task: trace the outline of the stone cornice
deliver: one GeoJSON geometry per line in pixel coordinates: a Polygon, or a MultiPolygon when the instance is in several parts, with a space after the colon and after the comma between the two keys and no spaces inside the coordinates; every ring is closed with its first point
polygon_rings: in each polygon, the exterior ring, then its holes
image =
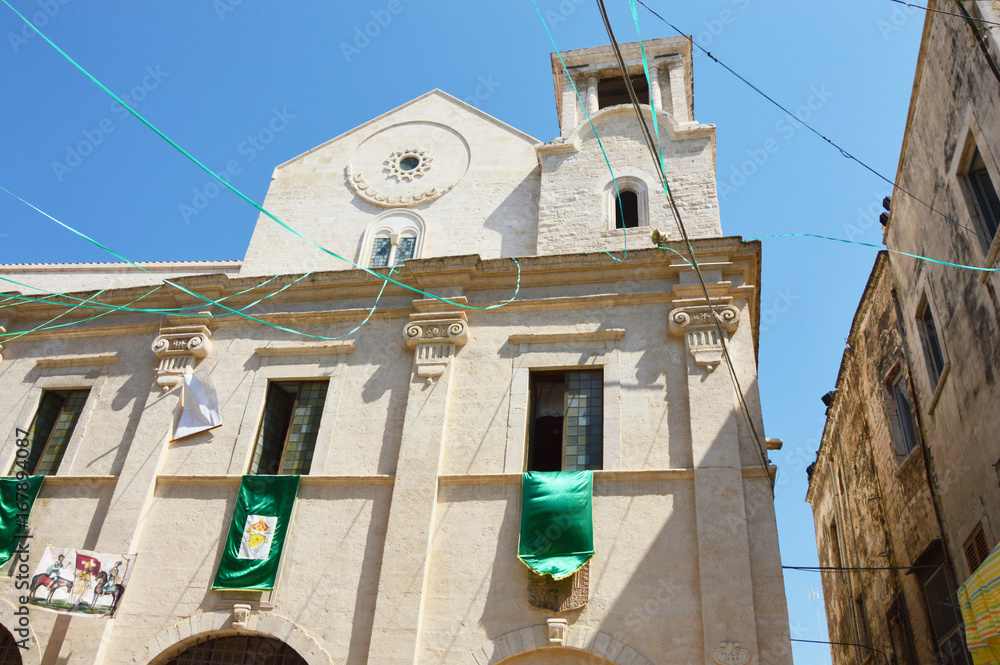
{"type": "Polygon", "coordinates": [[[274,343],[268,346],[255,349],[255,354],[262,357],[283,357],[306,356],[339,355],[353,354],[356,349],[354,342],[342,341],[324,341],[322,342],[304,342],[274,343]]]}
{"type": "MultiPolygon", "coordinates": [[[[694,479],[696,468],[686,467],[682,468],[635,470],[595,470],[593,474],[595,482],[650,482],[668,480],[679,480],[694,479]]],[[[447,486],[508,485],[519,485],[522,481],[522,473],[482,473],[478,474],[443,474],[438,476],[438,485],[442,487],[447,486]]],[[[764,471],[760,465],[742,467],[742,477],[747,478],[765,477],[764,471]]],[[[774,465],[769,465],[768,474],[773,478],[778,468],[774,465]]]]}
{"type": "Polygon", "coordinates": [[[97,354],[95,355],[78,355],[56,356],[38,359],[36,362],[36,367],[43,368],[73,367],[86,366],[99,366],[115,364],[120,360],[118,354],[97,354]]]}
{"type": "MultiPolygon", "coordinates": [[[[612,261],[601,251],[519,258],[521,291],[505,310],[530,310],[544,308],[576,308],[673,302],[678,296],[660,291],[536,298],[530,294],[534,288],[544,287],[549,293],[561,286],[599,284],[626,280],[637,284],[678,279],[678,275],[690,268],[659,248],[630,249],[625,261],[612,261]]],[[[298,311],[324,301],[373,302],[382,284],[363,270],[316,272],[267,301],[252,315],[268,322],[295,327],[308,324],[361,320],[370,313],[370,304],[347,309],[298,311]]],[[[473,255],[410,260],[393,275],[402,283],[417,284],[431,292],[439,292],[443,286],[458,287],[477,307],[503,303],[513,294],[519,273],[511,258],[483,259],[473,255]]],[[[708,265],[720,264],[724,280],[733,281],[732,294],[750,299],[750,321],[756,335],[759,305],[760,241],[744,242],[738,237],[693,239],[696,254],[708,265]]],[[[220,273],[180,277],[172,280],[196,292],[217,297],[231,296],[225,304],[236,309],[287,285],[301,275],[285,275],[261,288],[236,297],[232,294],[260,285],[268,276],[239,277],[220,273]]],[[[164,317],[145,313],[113,313],[92,324],[35,332],[23,340],[64,339],[146,334],[158,331],[164,317]]],[[[13,305],[4,313],[8,321],[16,321],[18,326],[6,325],[13,331],[32,327],[32,321],[44,321],[66,310],[62,307],[39,303],[13,305]]],[[[374,318],[405,318],[410,314],[413,293],[389,283],[374,318]],[[401,297],[406,299],[408,307],[399,307],[401,297]]],[[[210,305],[166,286],[141,302],[146,309],[186,306],[209,309],[210,305]]],[[[108,290],[100,301],[124,304],[150,291],[148,286],[108,290]]],[[[249,325],[245,318],[234,315],[213,318],[212,329],[249,325]]],[[[168,325],[197,325],[205,321],[196,317],[168,316],[168,325]]],[[[684,253],[680,242],[668,245],[684,253]]],[[[95,311],[81,306],[81,316],[95,311]]],[[[7,354],[21,343],[13,340],[7,354]]]]}
{"type": "Polygon", "coordinates": [[[623,339],[625,335],[625,329],[609,329],[589,332],[579,332],[573,331],[549,333],[532,333],[509,335],[508,340],[513,344],[543,344],[567,342],[596,342],[617,341],[623,339]]]}
{"type": "MultiPolygon", "coordinates": [[[[393,486],[395,478],[393,475],[378,474],[374,475],[305,475],[300,477],[300,485],[305,486],[393,486]]],[[[236,475],[157,475],[156,480],[156,486],[183,486],[216,485],[225,486],[229,485],[238,486],[244,476],[236,475]]]]}

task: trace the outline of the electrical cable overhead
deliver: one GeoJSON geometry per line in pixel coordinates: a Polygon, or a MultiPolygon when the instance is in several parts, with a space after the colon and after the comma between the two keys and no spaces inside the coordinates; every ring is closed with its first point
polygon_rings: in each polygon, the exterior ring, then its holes
{"type": "Polygon", "coordinates": [[[873,652],[879,653],[888,665],[892,662],[884,651],[867,645],[857,643],[811,640],[791,638],[791,642],[819,644],[846,646],[852,646],[858,648],[866,649],[873,652]]]}
{"type": "Polygon", "coordinates": [[[902,570],[907,571],[923,569],[937,569],[941,568],[943,564],[936,565],[893,566],[873,567],[859,567],[805,566],[792,566],[782,565],[782,569],[799,571],[804,572],[863,572],[893,570],[902,570]]]}
{"type": "Polygon", "coordinates": [[[893,180],[886,177],[809,124],[796,116],[784,106],[748,80],[695,41],[676,26],[650,7],[644,0],[635,0],[654,16],[671,28],[692,45],[777,108],[791,117],[821,139],[839,151],[843,157],[855,162],[868,171],[891,186],[894,192],[897,190],[958,227],[988,242],[992,241],[974,229],[961,223],[910,192],[902,187],[893,180]]]}
{"type": "MultiPolygon", "coordinates": [[[[380,279],[388,281],[404,289],[463,309],[476,310],[487,310],[500,308],[513,301],[517,296],[517,289],[511,298],[503,302],[485,306],[472,306],[432,294],[383,275],[370,268],[358,264],[315,242],[282,220],[217,174],[146,119],[58,46],[44,33],[6,0],[0,0],[26,24],[65,59],[124,108],[128,112],[167,143],[219,183],[283,228],[320,251],[380,279]]],[[[142,267],[128,260],[72,228],[65,225],[63,226],[119,258],[145,271],[142,267]]],[[[167,280],[161,280],[210,304],[218,304],[214,301],[194,293],[167,280]]],[[[518,274],[518,287],[520,282],[520,265],[513,257],[509,257],[516,263],[518,274]]],[[[252,319],[249,315],[241,314],[224,306],[218,305],[224,309],[252,319]]],[[[321,336],[316,337],[320,339],[328,339],[321,336]]]]}
{"type": "MultiPolygon", "coordinates": [[[[620,69],[624,82],[644,135],[663,188],[690,257],[690,263],[696,275],[717,332],[730,376],[733,382],[740,408],[755,442],[755,450],[772,493],[774,492],[774,481],[771,476],[765,445],[757,431],[729,352],[726,334],[721,325],[695,254],[694,249],[666,178],[662,149],[653,139],[645,120],[640,103],[632,86],[625,62],[606,11],[604,0],[597,0],[597,4],[620,69]]],[[[644,69],[650,89],[648,64],[640,32],[639,39],[644,69]]],[[[637,13],[633,1],[629,0],[637,33],[639,29],[637,13]]],[[[651,98],[651,110],[654,117],[657,111],[651,98]]]]}
{"type": "MultiPolygon", "coordinates": [[[[889,0],[892,2],[928,12],[957,17],[965,19],[967,18],[961,14],[946,11],[932,8],[907,2],[903,0],[889,0]]],[[[984,19],[978,19],[974,17],[968,17],[968,19],[986,25],[996,26],[1000,27],[1000,23],[991,21],[984,19]]]]}

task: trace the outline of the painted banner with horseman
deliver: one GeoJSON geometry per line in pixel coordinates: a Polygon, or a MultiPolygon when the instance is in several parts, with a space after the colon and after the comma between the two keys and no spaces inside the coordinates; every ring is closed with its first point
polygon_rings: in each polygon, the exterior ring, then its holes
{"type": "Polygon", "coordinates": [[[114,617],[126,588],[134,563],[136,554],[107,554],[68,548],[57,548],[50,545],[44,551],[29,588],[29,603],[41,609],[78,616],[97,617],[114,617]]]}

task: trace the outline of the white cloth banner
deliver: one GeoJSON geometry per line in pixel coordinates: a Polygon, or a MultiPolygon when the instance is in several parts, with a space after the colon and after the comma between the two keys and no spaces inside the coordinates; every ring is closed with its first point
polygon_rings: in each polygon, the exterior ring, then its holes
{"type": "Polygon", "coordinates": [[[172,441],[176,441],[221,426],[222,422],[218,396],[207,370],[203,364],[197,369],[184,375],[181,396],[182,411],[172,441]]]}

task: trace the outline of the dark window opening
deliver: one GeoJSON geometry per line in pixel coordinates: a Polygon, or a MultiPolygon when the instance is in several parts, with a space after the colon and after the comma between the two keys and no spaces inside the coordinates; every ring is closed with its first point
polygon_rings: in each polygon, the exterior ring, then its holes
{"type": "Polygon", "coordinates": [[[970,573],[975,571],[986,559],[989,555],[990,551],[981,522],[980,522],[966,541],[963,547],[969,568],[970,573]]]}
{"type": "Polygon", "coordinates": [[[934,319],[929,305],[925,304],[924,308],[919,316],[918,321],[924,345],[925,357],[928,367],[932,386],[936,386],[943,371],[944,361],[940,340],[934,319]]]}
{"type": "Polygon", "coordinates": [[[835,568],[840,568],[842,564],[838,534],[836,523],[831,522],[829,529],[830,548],[831,558],[831,566],[835,568]]]}
{"type": "Polygon", "coordinates": [[[28,457],[22,461],[16,462],[12,475],[22,470],[29,474],[53,475],[57,471],[89,394],[89,389],[56,391],[47,390],[43,392],[39,405],[28,431],[28,457]]]}
{"type": "Polygon", "coordinates": [[[639,226],[639,206],[637,193],[630,191],[621,191],[615,198],[615,210],[616,228],[620,229],[625,228],[634,228],[639,226]]]}
{"type": "Polygon", "coordinates": [[[304,382],[270,382],[262,419],[250,469],[250,475],[307,475],[310,469],[328,385],[328,381],[308,381],[304,382]]]}
{"type": "MultiPolygon", "coordinates": [[[[598,83],[598,108],[601,109],[612,106],[626,104],[631,104],[624,78],[618,77],[601,79],[598,83]]],[[[629,77],[640,104],[649,104],[649,88],[644,74],[629,77]]]]}
{"type": "Polygon", "coordinates": [[[870,629],[863,597],[859,596],[855,599],[855,612],[857,643],[856,649],[859,663],[864,662],[871,653],[872,642],[870,629]]]}
{"type": "Polygon", "coordinates": [[[886,617],[889,630],[889,635],[892,646],[894,661],[897,665],[916,665],[914,654],[913,639],[912,631],[902,596],[897,596],[887,612],[886,617]]]}
{"type": "Polygon", "coordinates": [[[895,413],[895,418],[898,430],[895,439],[897,456],[900,461],[907,456],[916,446],[917,442],[911,402],[902,371],[900,371],[892,381],[890,388],[892,394],[895,413]]]}
{"type": "Polygon", "coordinates": [[[306,661],[293,649],[285,643],[273,638],[255,635],[234,635],[222,637],[211,637],[185,650],[170,660],[166,665],[306,665],[306,661]]]}
{"type": "Polygon", "coordinates": [[[529,394],[528,471],[570,471],[602,468],[603,444],[603,372],[599,370],[581,371],[554,371],[532,372],[529,381],[529,394]]]}
{"type": "MultiPolygon", "coordinates": [[[[966,665],[970,662],[964,640],[964,632],[959,608],[954,599],[954,591],[956,587],[947,569],[941,566],[922,579],[922,583],[928,613],[937,648],[939,662],[946,664],[966,665]]],[[[944,563],[940,558],[936,563],[944,563]]]]}
{"type": "Polygon", "coordinates": [[[968,179],[975,196],[987,236],[991,239],[995,236],[1000,225],[1000,201],[983,159],[978,149],[976,149],[968,172],[968,179]]]}

